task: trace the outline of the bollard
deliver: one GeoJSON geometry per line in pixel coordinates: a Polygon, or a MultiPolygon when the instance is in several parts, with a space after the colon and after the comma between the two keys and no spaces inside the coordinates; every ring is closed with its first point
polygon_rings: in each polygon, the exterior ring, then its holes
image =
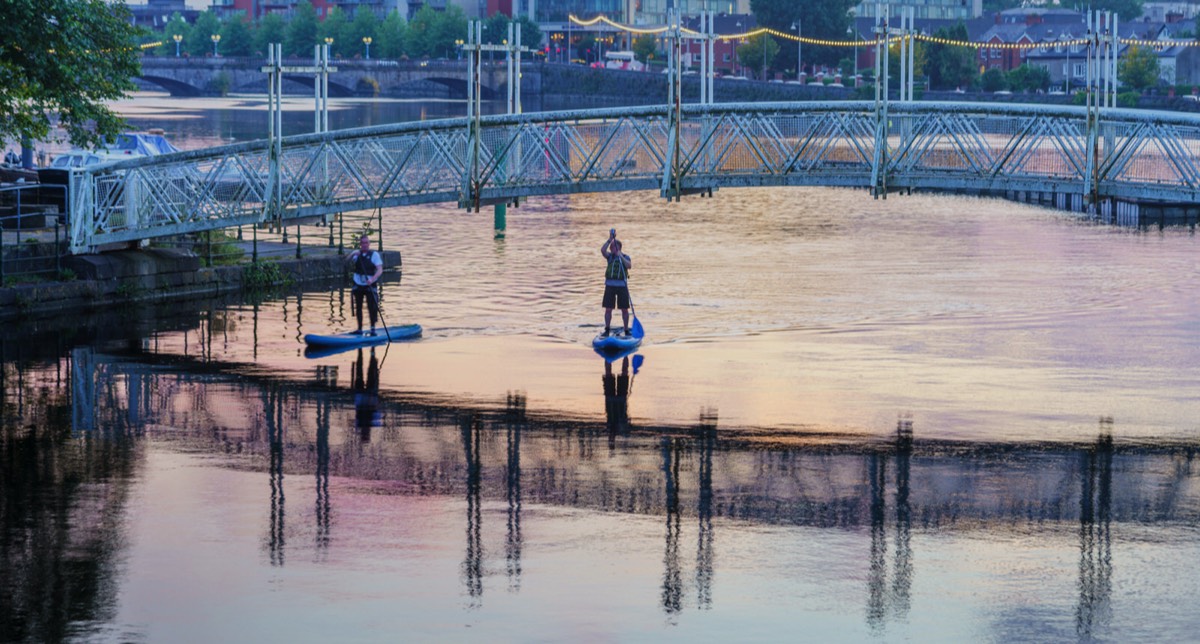
{"type": "Polygon", "coordinates": [[[507,204],[503,203],[494,204],[494,237],[498,239],[505,237],[506,223],[506,212],[507,204]]]}

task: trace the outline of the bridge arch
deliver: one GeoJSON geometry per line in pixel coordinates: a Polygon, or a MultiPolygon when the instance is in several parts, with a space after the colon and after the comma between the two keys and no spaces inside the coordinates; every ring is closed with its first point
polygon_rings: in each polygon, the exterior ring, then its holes
{"type": "Polygon", "coordinates": [[[205,95],[203,90],[188,83],[172,78],[154,75],[144,75],[137,77],[143,80],[159,86],[168,91],[171,96],[178,97],[195,97],[205,95]]]}
{"type": "Polygon", "coordinates": [[[228,227],[272,219],[285,221],[332,213],[434,202],[455,202],[467,208],[539,195],[657,189],[667,199],[729,187],[801,185],[859,187],[880,195],[899,190],[961,191],[989,195],[1026,191],[1082,198],[1093,204],[1116,201],[1196,204],[1200,201],[1200,115],[1106,108],[1097,120],[1083,107],[1034,105],[903,102],[881,112],[872,101],[827,102],[690,105],[676,111],[665,105],[482,117],[477,124],[463,118],[393,124],[284,138],[279,174],[270,174],[269,142],[258,141],[121,162],[76,173],[71,183],[71,250],[77,253],[101,244],[228,227]]]}

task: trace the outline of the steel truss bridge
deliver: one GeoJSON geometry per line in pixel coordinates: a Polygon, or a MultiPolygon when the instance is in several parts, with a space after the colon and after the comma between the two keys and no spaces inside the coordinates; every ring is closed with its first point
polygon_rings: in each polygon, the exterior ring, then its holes
{"type": "Polygon", "coordinates": [[[72,172],[69,182],[69,246],[71,253],[87,253],[105,245],[255,224],[285,226],[354,211],[437,202],[454,202],[467,209],[547,194],[655,190],[668,199],[732,187],[785,186],[835,186],[864,189],[879,197],[894,191],[958,191],[989,195],[1021,192],[1076,196],[1093,208],[1119,203],[1200,203],[1200,116],[1113,108],[894,101],[862,101],[680,105],[676,100],[669,105],[472,117],[344,130],[252,142],[132,160],[72,172]]]}

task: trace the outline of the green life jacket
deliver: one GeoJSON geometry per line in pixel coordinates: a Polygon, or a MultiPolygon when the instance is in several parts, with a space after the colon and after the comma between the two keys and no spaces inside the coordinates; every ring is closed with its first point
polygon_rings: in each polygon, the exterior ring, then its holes
{"type": "Polygon", "coordinates": [[[628,270],[625,266],[622,260],[622,255],[619,253],[613,253],[609,259],[606,274],[606,280],[628,280],[628,270]]]}

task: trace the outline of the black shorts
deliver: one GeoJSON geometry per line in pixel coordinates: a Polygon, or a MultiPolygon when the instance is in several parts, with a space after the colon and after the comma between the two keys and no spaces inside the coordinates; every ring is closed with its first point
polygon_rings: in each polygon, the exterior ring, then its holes
{"type": "Polygon", "coordinates": [[[611,308],[626,309],[630,308],[630,298],[627,286],[618,286],[606,285],[603,297],[602,304],[603,308],[611,308]]]}

